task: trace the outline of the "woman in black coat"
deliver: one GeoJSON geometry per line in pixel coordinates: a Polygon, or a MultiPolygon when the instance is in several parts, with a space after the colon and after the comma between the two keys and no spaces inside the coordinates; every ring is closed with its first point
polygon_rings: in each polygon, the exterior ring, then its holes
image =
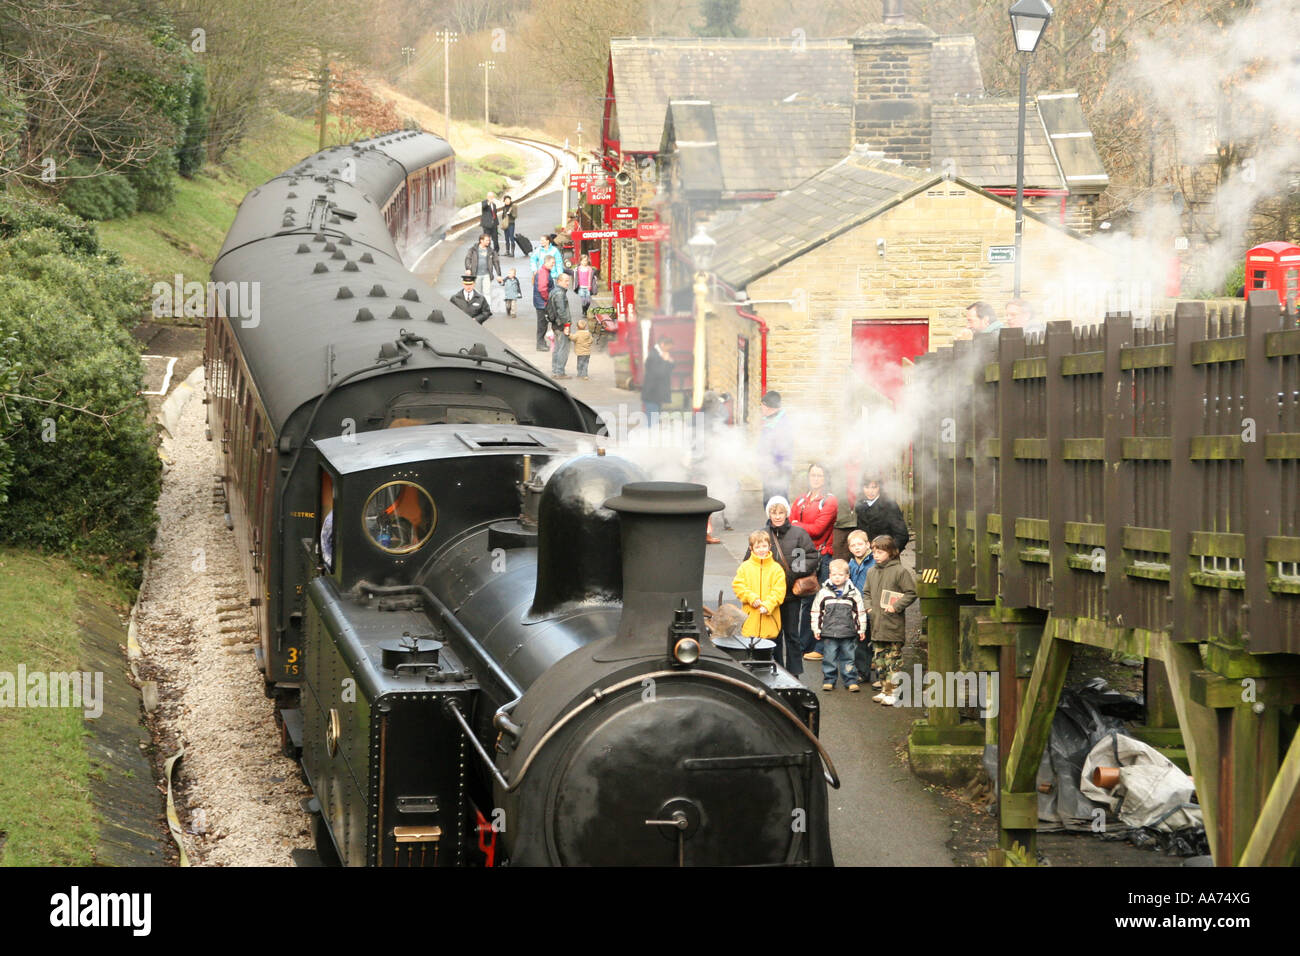
{"type": "MultiPolygon", "coordinates": [[[[812,601],[815,595],[794,596],[793,586],[796,579],[815,572],[819,562],[819,555],[807,530],[789,523],[789,502],[783,496],[773,496],[767,503],[768,520],[765,527],[772,540],[772,556],[781,564],[786,576],[786,596],[780,607],[782,634],[777,643],[776,660],[796,677],[803,672],[800,626],[800,617],[803,603],[812,601]]],[[[747,549],[744,560],[750,556],[747,549]]]]}
{"type": "Polygon", "coordinates": [[[873,542],[879,535],[891,535],[900,553],[905,548],[910,536],[900,507],[894,501],[883,494],[883,483],[878,477],[868,477],[863,484],[863,493],[854,508],[857,519],[857,528],[867,534],[869,542],[873,542]]]}

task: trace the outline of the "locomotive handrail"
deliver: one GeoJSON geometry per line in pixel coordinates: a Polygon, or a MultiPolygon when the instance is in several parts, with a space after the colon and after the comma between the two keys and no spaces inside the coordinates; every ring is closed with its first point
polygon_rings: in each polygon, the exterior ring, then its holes
{"type": "Polygon", "coordinates": [[[508,782],[497,768],[492,760],[465,719],[459,708],[453,700],[447,700],[445,707],[459,724],[464,734],[468,739],[492,775],[503,788],[508,788],[508,782]]]}
{"type": "Polygon", "coordinates": [[[530,767],[544,746],[573,718],[608,695],[632,686],[640,686],[644,680],[673,677],[696,677],[718,681],[753,693],[758,699],[775,707],[777,711],[791,721],[813,744],[825,765],[824,776],[833,789],[840,788],[840,781],[832,761],[819,739],[778,700],[768,694],[766,690],[729,676],[701,670],[662,670],[647,674],[638,674],[603,689],[593,691],[592,696],[570,711],[550,727],[529,753],[513,783],[505,788],[507,793],[513,792],[520,786],[530,767]]]}

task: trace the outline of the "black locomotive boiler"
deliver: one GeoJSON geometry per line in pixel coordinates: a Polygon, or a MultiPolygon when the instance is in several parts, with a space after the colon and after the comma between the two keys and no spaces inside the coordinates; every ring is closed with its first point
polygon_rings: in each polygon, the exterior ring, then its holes
{"type": "Polygon", "coordinates": [[[830,865],[826,786],[835,770],[818,741],[818,699],[762,652],[720,650],[701,629],[705,517],[720,506],[701,486],[650,481],[629,461],[604,451],[605,439],[552,428],[468,424],[420,426],[317,441],[321,485],[329,490],[320,544],[303,543],[319,561],[307,590],[301,710],[302,764],[318,801],[318,845],[347,865],[830,865]]]}

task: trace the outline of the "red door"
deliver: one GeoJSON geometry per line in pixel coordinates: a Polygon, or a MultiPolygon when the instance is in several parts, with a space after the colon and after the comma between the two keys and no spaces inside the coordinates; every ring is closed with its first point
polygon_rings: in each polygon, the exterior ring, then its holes
{"type": "Polygon", "coordinates": [[[894,402],[900,394],[904,383],[902,359],[912,360],[928,351],[928,319],[920,318],[854,320],[852,331],[852,362],[858,381],[869,385],[894,402]]]}

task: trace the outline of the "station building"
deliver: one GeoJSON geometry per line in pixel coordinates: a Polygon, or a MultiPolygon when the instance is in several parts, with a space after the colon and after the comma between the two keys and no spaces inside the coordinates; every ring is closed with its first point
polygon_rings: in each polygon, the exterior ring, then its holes
{"type": "MultiPolygon", "coordinates": [[[[973,36],[941,36],[924,25],[892,20],[844,38],[625,38],[611,40],[601,147],[603,169],[617,184],[617,205],[637,208],[639,221],[668,224],[666,241],[614,240],[603,249],[606,277],[633,289],[637,317],[690,315],[694,266],[688,243],[701,225],[716,242],[712,316],[708,326],[708,387],[736,395],[736,420],[756,422],[761,385],[798,395],[806,375],[820,375],[830,357],[850,372],[869,352],[890,363],[951,341],[971,300],[986,299],[999,308],[1011,295],[1018,100],[986,94],[973,36]],[[811,365],[802,350],[813,347],[822,358],[811,365]]],[[[1031,94],[1027,105],[1024,294],[1033,300],[1041,260],[1079,261],[1095,255],[1083,240],[1093,229],[1097,198],[1109,183],[1075,92],[1068,90],[1031,94]]]]}

